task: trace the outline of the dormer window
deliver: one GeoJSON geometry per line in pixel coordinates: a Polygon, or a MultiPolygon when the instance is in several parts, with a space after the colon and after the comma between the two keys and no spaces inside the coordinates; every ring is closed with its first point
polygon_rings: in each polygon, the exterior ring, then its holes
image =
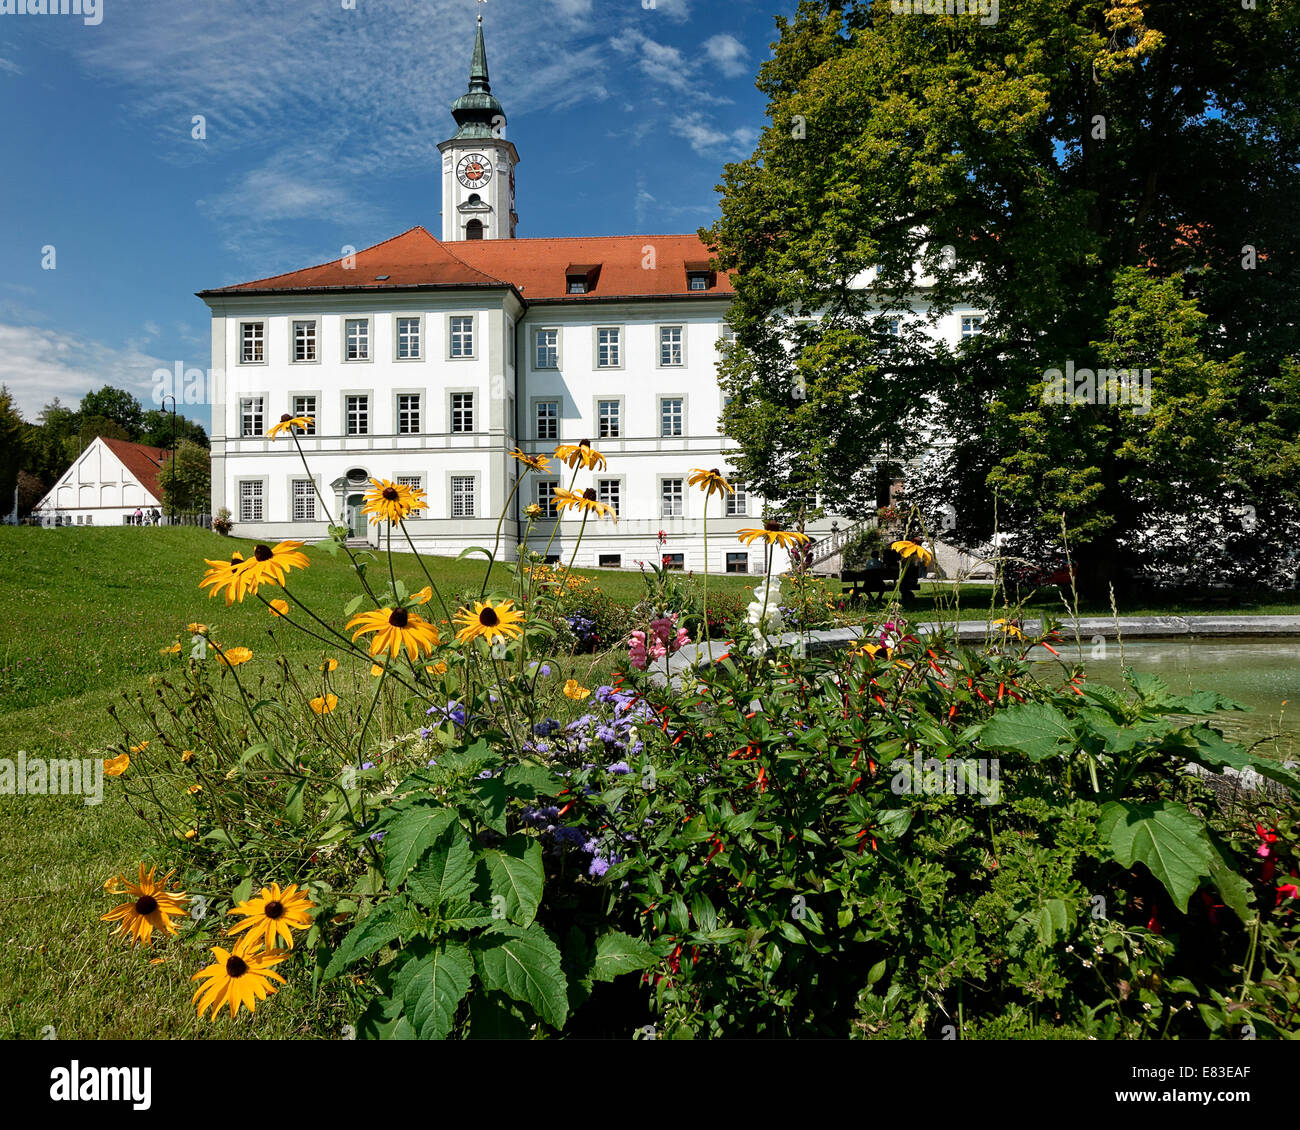
{"type": "Polygon", "coordinates": [[[698,262],[687,262],[685,266],[688,292],[703,292],[712,289],[716,282],[716,276],[708,262],[702,261],[698,262]]]}
{"type": "Polygon", "coordinates": [[[601,264],[570,264],[566,269],[566,293],[572,295],[578,295],[591,293],[595,290],[601,268],[601,264]]]}

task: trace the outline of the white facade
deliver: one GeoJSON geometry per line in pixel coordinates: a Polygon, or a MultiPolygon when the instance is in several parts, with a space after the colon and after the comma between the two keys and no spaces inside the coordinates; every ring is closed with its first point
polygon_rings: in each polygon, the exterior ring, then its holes
{"type": "Polygon", "coordinates": [[[163,506],[156,487],[156,475],[166,452],[123,441],[110,441],[97,437],[85,450],[33,510],[32,517],[44,525],[122,525],[138,509],[145,511],[163,506]],[[126,466],[128,460],[153,471],[152,475],[139,473],[126,466]]]}

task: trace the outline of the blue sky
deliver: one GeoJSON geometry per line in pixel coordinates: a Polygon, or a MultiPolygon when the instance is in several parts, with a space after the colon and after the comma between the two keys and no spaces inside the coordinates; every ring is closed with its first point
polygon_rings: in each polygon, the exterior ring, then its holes
{"type": "MultiPolygon", "coordinates": [[[[74,15],[0,15],[0,148],[7,168],[0,182],[0,376],[30,419],[56,394],[68,405],[104,382],[132,390],[148,405],[156,368],[210,367],[208,311],[192,293],[337,258],[345,245],[368,246],[417,224],[441,231],[437,143],[455,131],[448,105],[466,86],[477,11],[483,11],[490,72],[521,159],[518,175],[519,236],[684,232],[711,222],[717,211],[716,187],[725,162],[749,155],[763,123],[764,101],[752,83],[775,35],[774,15],[793,13],[793,0],[304,0],[100,0],[102,21],[95,26],[74,15]],[[206,117],[206,141],[192,138],[194,114],[206,117]],[[45,246],[54,247],[55,270],[41,269],[45,246]]],[[[205,406],[188,411],[207,425],[205,406]]]]}

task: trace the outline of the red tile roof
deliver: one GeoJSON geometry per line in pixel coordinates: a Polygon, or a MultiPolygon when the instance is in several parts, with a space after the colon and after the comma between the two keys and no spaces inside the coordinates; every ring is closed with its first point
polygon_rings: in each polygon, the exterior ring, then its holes
{"type": "Polygon", "coordinates": [[[170,457],[169,450],[106,437],[98,437],[123,464],[151,496],[161,502],[162,498],[159,475],[163,462],[170,457]]]}
{"type": "Polygon", "coordinates": [[[422,287],[513,287],[526,302],[563,300],[577,302],[644,297],[685,296],[702,298],[733,295],[728,274],[720,272],[709,291],[689,291],[687,269],[697,269],[709,259],[709,252],[696,235],[662,235],[488,240],[445,243],[436,239],[423,227],[415,227],[389,240],[356,253],[354,266],[345,270],[342,259],[244,284],[199,292],[199,297],[333,289],[353,290],[422,287]],[[591,293],[568,295],[566,273],[576,263],[585,271],[600,267],[591,293]]]}

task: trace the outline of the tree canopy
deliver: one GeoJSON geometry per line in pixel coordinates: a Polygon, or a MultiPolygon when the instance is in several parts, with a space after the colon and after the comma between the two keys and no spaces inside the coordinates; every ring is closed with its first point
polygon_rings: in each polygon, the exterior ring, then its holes
{"type": "Polygon", "coordinates": [[[1200,557],[1212,540],[1221,559],[1258,569],[1289,554],[1298,508],[1296,467],[1296,359],[1300,357],[1300,280],[1297,275],[1300,124],[1296,5],[1242,6],[1213,0],[1030,0],[1002,6],[999,18],[893,13],[890,4],[804,0],[793,20],[778,19],[779,38],[759,77],[770,117],[752,158],[726,167],[721,219],[706,233],[720,265],[738,272],[730,320],[738,338],[722,362],[727,431],[740,445],[737,471],[758,493],[787,506],[816,489],[826,509],[863,516],[877,505],[876,467],[907,460],[911,496],[949,514],[944,537],[973,548],[999,531],[1044,550],[1060,539],[1062,517],[1084,581],[1097,586],[1200,557]],[[1150,370],[1146,404],[1045,400],[1052,373],[1150,370]],[[950,347],[927,333],[942,316],[981,314],[980,333],[950,347]]]}

